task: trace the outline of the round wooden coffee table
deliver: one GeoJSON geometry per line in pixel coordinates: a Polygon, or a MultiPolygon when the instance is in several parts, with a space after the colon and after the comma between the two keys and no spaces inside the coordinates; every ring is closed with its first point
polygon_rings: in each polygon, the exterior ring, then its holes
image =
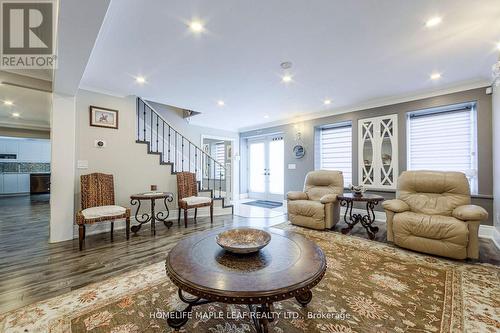
{"type": "Polygon", "coordinates": [[[369,238],[373,240],[375,238],[375,234],[379,231],[378,227],[371,225],[374,223],[375,219],[374,207],[380,202],[384,201],[384,197],[380,196],[381,195],[367,194],[357,195],[353,193],[345,193],[337,196],[337,197],[341,206],[345,206],[346,208],[344,215],[344,222],[349,226],[340,230],[344,234],[349,233],[357,223],[361,223],[367,232],[369,238]],[[366,203],[366,214],[352,213],[354,202],[362,202],[366,203]]]}
{"type": "Polygon", "coordinates": [[[237,255],[225,251],[216,242],[216,235],[230,228],[222,228],[212,231],[201,233],[180,241],[170,252],[166,260],[166,273],[177,287],[180,299],[188,305],[185,309],[174,313],[167,320],[168,325],[177,330],[186,324],[191,315],[192,307],[213,302],[232,304],[248,304],[257,332],[268,332],[268,323],[273,321],[273,303],[294,297],[302,306],[306,306],[312,299],[311,289],[323,278],[326,270],[326,261],[323,251],[313,242],[298,234],[274,228],[263,229],[271,234],[271,241],[267,246],[255,254],[237,255]],[[184,292],[193,295],[187,297],[184,292]]]}

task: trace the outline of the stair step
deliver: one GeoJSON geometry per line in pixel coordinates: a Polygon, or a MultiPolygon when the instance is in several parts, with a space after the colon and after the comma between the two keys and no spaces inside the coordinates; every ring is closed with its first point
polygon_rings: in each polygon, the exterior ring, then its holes
{"type": "MultiPolygon", "coordinates": [[[[156,141],[154,137],[150,138],[145,133],[142,140],[141,138],[143,132],[138,133],[136,143],[147,145],[147,154],[159,156],[159,164],[170,166],[170,173],[175,176],[181,171],[176,171],[176,165],[184,167],[186,161],[188,164],[186,172],[192,167],[194,161],[194,166],[197,176],[200,175],[201,168],[197,169],[198,163],[202,163],[206,157],[211,161],[211,168],[217,165],[225,170],[224,165],[217,162],[215,158],[206,153],[199,147],[169,125],[163,117],[156,112],[148,103],[140,98],[138,98],[137,105],[137,112],[139,113],[141,103],[143,106],[141,113],[138,114],[138,118],[146,113],[146,107],[151,116],[150,132],[153,136],[154,131],[153,126],[154,124],[152,115],[156,114],[156,141]],[[165,130],[164,128],[162,136],[158,131],[158,122],[160,119],[163,123],[163,127],[168,129],[168,145],[166,142],[165,130]],[[172,129],[176,147],[175,149],[171,150],[171,129],[172,129]],[[168,162],[164,161],[164,157],[172,158],[172,153],[175,157],[174,161],[169,160],[168,162]],[[192,159],[192,147],[194,148],[195,160],[192,159]],[[160,145],[163,147],[162,151],[155,151],[153,148],[159,149],[160,145]],[[179,138],[180,140],[179,147],[177,144],[179,138]],[[187,141],[187,148],[184,147],[187,141]],[[189,158],[185,158],[188,153],[189,158]],[[168,150],[165,149],[166,144],[168,150]],[[161,140],[158,139],[161,135],[161,140]]],[[[232,204],[226,204],[226,197],[221,196],[220,189],[216,188],[212,189],[201,189],[202,181],[197,180],[198,193],[208,193],[210,198],[217,201],[221,201],[221,208],[231,208],[233,213],[234,209],[232,204]]],[[[146,129],[147,118],[144,116],[142,128],[146,129]]],[[[225,196],[227,192],[223,192],[225,196]]]]}

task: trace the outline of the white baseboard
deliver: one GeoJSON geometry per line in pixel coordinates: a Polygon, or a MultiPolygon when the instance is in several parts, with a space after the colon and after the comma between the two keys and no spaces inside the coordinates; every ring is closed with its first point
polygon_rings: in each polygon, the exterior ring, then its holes
{"type": "Polygon", "coordinates": [[[480,225],[479,230],[479,237],[488,239],[492,240],[492,241],[496,247],[500,250],[500,231],[495,227],[494,226],[480,225]]]}
{"type": "MultiPolygon", "coordinates": [[[[479,228],[478,236],[481,238],[489,239],[493,241],[494,245],[500,250],[500,231],[493,226],[485,225],[480,225],[479,228]]],[[[374,211],[375,215],[375,221],[385,223],[386,221],[386,216],[384,212],[378,211],[374,211]]],[[[360,214],[366,214],[366,210],[353,208],[353,212],[360,214]]],[[[346,208],[341,208],[341,220],[342,218],[346,208]]]]}

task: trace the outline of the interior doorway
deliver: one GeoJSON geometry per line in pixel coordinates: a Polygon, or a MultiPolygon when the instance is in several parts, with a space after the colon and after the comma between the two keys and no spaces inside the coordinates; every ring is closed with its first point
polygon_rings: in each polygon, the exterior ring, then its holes
{"type": "Polygon", "coordinates": [[[256,199],[282,202],[284,197],[284,141],[282,135],[272,135],[248,140],[248,172],[249,198],[256,199]]]}
{"type": "Polygon", "coordinates": [[[237,153],[235,149],[234,139],[207,135],[202,135],[201,141],[203,151],[207,154],[202,157],[201,162],[200,175],[196,178],[201,179],[201,188],[208,189],[215,189],[214,195],[225,197],[230,201],[234,201],[233,194],[235,191],[235,180],[238,175],[235,172],[234,162],[237,153]],[[207,156],[210,156],[215,160],[216,164],[211,159],[207,159],[207,156]]]}

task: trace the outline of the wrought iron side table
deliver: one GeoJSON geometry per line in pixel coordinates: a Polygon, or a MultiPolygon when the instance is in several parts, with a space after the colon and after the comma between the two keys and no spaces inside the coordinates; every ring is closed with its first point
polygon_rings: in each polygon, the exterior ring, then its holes
{"type": "Polygon", "coordinates": [[[349,226],[340,230],[344,234],[348,234],[358,222],[366,229],[369,238],[373,240],[375,238],[375,234],[379,231],[378,227],[372,225],[375,220],[374,207],[380,202],[384,201],[383,197],[378,195],[370,194],[356,195],[352,193],[346,193],[337,196],[338,199],[341,206],[346,207],[344,215],[344,221],[349,226]],[[365,215],[357,213],[353,213],[353,206],[354,202],[366,202],[366,208],[367,214],[365,215]]]}
{"type": "Polygon", "coordinates": [[[167,228],[171,227],[173,223],[172,221],[166,221],[169,216],[169,210],[167,202],[173,202],[173,194],[170,192],[147,192],[145,193],[135,194],[131,196],[131,205],[138,205],[135,214],[135,220],[140,223],[131,227],[131,231],[135,233],[135,234],[141,229],[142,225],[151,222],[151,233],[156,236],[156,221],[162,221],[167,228]],[[141,205],[141,201],[150,199],[151,203],[151,213],[149,214],[145,213],[141,214],[139,213],[141,205]],[[156,212],[155,209],[155,204],[157,199],[163,199],[165,208],[166,208],[166,213],[162,211],[156,212]]]}

